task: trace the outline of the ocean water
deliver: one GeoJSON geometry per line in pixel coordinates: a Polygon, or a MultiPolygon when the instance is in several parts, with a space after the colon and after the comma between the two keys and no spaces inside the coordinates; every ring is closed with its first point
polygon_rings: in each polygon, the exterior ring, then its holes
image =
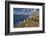
{"type": "Polygon", "coordinates": [[[13,19],[14,25],[20,24],[18,23],[25,20],[23,19],[25,19],[29,16],[27,15],[13,15],[13,19]]]}

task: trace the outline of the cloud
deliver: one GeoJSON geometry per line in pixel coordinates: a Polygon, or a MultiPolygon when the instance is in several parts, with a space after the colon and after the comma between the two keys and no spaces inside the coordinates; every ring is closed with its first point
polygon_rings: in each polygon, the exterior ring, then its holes
{"type": "Polygon", "coordinates": [[[14,8],[14,14],[21,15],[31,15],[35,10],[36,12],[40,9],[33,9],[33,10],[30,8],[14,8]]]}

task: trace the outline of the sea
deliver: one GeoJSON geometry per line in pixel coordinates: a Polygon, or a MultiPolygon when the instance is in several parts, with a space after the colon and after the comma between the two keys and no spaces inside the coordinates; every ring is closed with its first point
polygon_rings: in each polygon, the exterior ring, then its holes
{"type": "Polygon", "coordinates": [[[20,24],[18,23],[25,20],[23,19],[25,19],[30,15],[13,15],[13,19],[14,25],[20,24]]]}

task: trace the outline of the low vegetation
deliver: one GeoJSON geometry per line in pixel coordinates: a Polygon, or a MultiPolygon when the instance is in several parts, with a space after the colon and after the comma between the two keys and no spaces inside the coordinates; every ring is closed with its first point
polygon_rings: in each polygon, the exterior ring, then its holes
{"type": "Polygon", "coordinates": [[[25,18],[23,22],[22,20],[16,27],[38,27],[39,25],[39,16],[37,16],[33,15],[33,16],[29,18],[29,16],[26,20],[25,18]]]}

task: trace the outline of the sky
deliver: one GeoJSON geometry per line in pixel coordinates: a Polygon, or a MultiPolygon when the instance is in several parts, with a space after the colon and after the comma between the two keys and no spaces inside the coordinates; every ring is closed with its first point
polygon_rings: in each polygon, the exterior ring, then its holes
{"type": "Polygon", "coordinates": [[[39,9],[27,8],[13,8],[14,15],[15,14],[19,14],[17,15],[22,14],[31,14],[31,12],[35,10],[35,11],[39,11],[39,9]]]}

